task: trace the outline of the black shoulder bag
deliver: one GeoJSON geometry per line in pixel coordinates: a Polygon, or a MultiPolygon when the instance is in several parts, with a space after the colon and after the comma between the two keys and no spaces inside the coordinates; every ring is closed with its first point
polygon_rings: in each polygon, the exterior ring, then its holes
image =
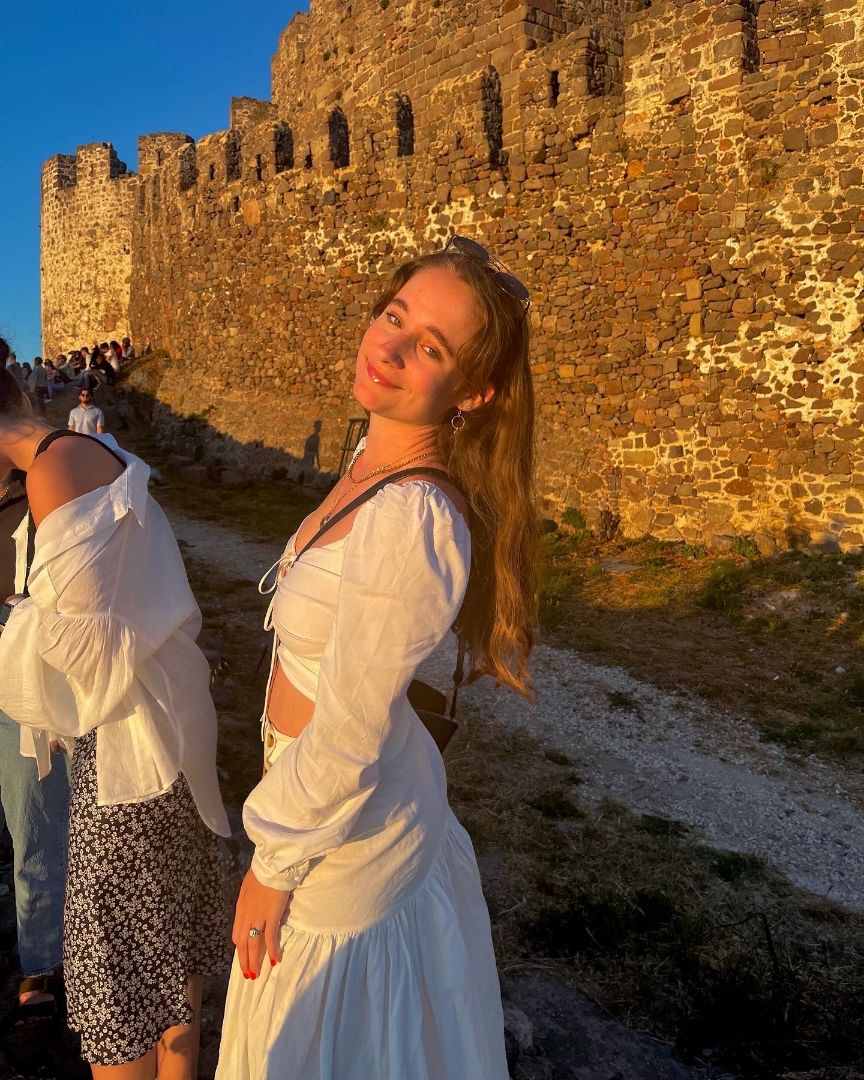
{"type": "MultiPolygon", "coordinates": [[[[410,704],[432,737],[442,754],[458,726],[455,719],[458,693],[464,677],[465,642],[456,623],[454,627],[458,639],[456,667],[453,674],[453,686],[451,704],[448,712],[445,694],[418,680],[413,680],[408,688],[407,696],[410,704]]],[[[376,483],[328,519],[296,555],[297,559],[320,539],[326,532],[389,484],[410,476],[433,476],[452,482],[443,470],[431,468],[415,468],[397,472],[376,483]]]]}

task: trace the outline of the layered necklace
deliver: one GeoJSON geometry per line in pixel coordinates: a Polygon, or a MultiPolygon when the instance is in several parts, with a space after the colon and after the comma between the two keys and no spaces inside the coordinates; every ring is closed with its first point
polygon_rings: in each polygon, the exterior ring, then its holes
{"type": "Polygon", "coordinates": [[[437,451],[428,451],[394,463],[378,467],[374,469],[364,476],[357,478],[354,474],[354,468],[362,456],[362,453],[353,461],[337,486],[342,488],[328,512],[319,520],[322,528],[333,516],[351,490],[350,484],[359,485],[378,475],[402,468],[415,462],[428,458],[436,456],[437,451]],[[347,476],[349,484],[344,483],[347,476]]]}
{"type": "Polygon", "coordinates": [[[5,499],[9,492],[15,482],[15,478],[14,473],[7,484],[0,488],[0,504],[5,499]]]}

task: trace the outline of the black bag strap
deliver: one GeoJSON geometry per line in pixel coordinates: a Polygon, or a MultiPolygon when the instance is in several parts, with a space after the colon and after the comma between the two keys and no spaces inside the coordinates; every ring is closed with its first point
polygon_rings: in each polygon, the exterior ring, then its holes
{"type": "Polygon", "coordinates": [[[427,475],[434,476],[452,483],[444,469],[422,468],[406,469],[384,478],[369,488],[328,519],[296,555],[297,559],[340,521],[370,499],[389,484],[412,475],[427,475]]]}
{"type": "MultiPolygon", "coordinates": [[[[56,429],[48,434],[38,445],[34,455],[34,460],[50,446],[56,440],[63,437],[72,437],[83,438],[96,442],[122,465],[125,471],[127,464],[117,453],[104,443],[92,436],[67,429],[56,429]]],[[[26,597],[30,595],[28,586],[29,574],[35,554],[36,527],[31,513],[28,508],[28,532],[25,577],[24,586],[22,595],[26,597]]]]}
{"type": "Polygon", "coordinates": [[[28,529],[26,559],[24,584],[22,596],[29,597],[29,590],[28,585],[30,569],[35,555],[35,548],[36,528],[32,516],[28,506],[28,529]]]}
{"type": "Polygon", "coordinates": [[[39,444],[33,457],[38,456],[46,450],[55,441],[60,438],[68,437],[89,439],[92,442],[96,442],[122,465],[125,470],[127,463],[110,447],[100,440],[88,434],[71,430],[67,429],[56,429],[48,434],[39,444]]]}
{"type": "MultiPolygon", "coordinates": [[[[427,467],[419,467],[406,469],[388,476],[373,485],[324,522],[315,534],[296,555],[295,561],[313,545],[317,540],[348,515],[353,512],[388,485],[410,476],[432,476],[453,483],[449,476],[444,470],[427,467]]],[[[453,674],[453,687],[451,705],[449,712],[450,719],[455,721],[458,692],[464,678],[464,663],[466,652],[466,644],[457,624],[453,626],[458,639],[456,667],[453,674]]]]}

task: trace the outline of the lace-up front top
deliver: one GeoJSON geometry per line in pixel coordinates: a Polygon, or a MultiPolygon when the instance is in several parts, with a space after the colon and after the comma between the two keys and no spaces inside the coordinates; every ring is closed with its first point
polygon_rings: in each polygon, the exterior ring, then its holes
{"type": "Polygon", "coordinates": [[[274,630],[273,656],[269,686],[277,659],[285,676],[299,692],[311,700],[316,698],[321,657],[331,629],[335,612],[347,535],[329,544],[311,548],[298,561],[295,534],[290,538],[283,555],[267,572],[259,583],[259,591],[273,594],[265,617],[264,630],[274,630]]]}

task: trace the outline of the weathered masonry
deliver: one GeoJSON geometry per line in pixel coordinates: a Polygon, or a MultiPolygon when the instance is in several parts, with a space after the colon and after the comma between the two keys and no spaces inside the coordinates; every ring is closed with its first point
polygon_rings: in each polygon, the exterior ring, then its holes
{"type": "Polygon", "coordinates": [[[321,418],[325,467],[344,429],[357,342],[380,278],[407,255],[432,249],[456,229],[481,239],[500,254],[533,291],[542,491],[553,507],[579,506],[590,520],[607,510],[631,533],[695,540],[737,533],[786,544],[853,547],[864,543],[864,248],[864,0],[500,0],[491,6],[475,0],[312,0],[311,11],[291,20],[273,58],[272,102],[234,99],[229,129],[195,142],[180,133],[141,137],[138,174],[128,174],[108,144],[49,159],[43,171],[43,318],[47,352],[126,332],[176,358],[148,376],[150,389],[178,416],[207,413],[214,447],[263,444],[298,455],[315,418],[321,418]]]}

